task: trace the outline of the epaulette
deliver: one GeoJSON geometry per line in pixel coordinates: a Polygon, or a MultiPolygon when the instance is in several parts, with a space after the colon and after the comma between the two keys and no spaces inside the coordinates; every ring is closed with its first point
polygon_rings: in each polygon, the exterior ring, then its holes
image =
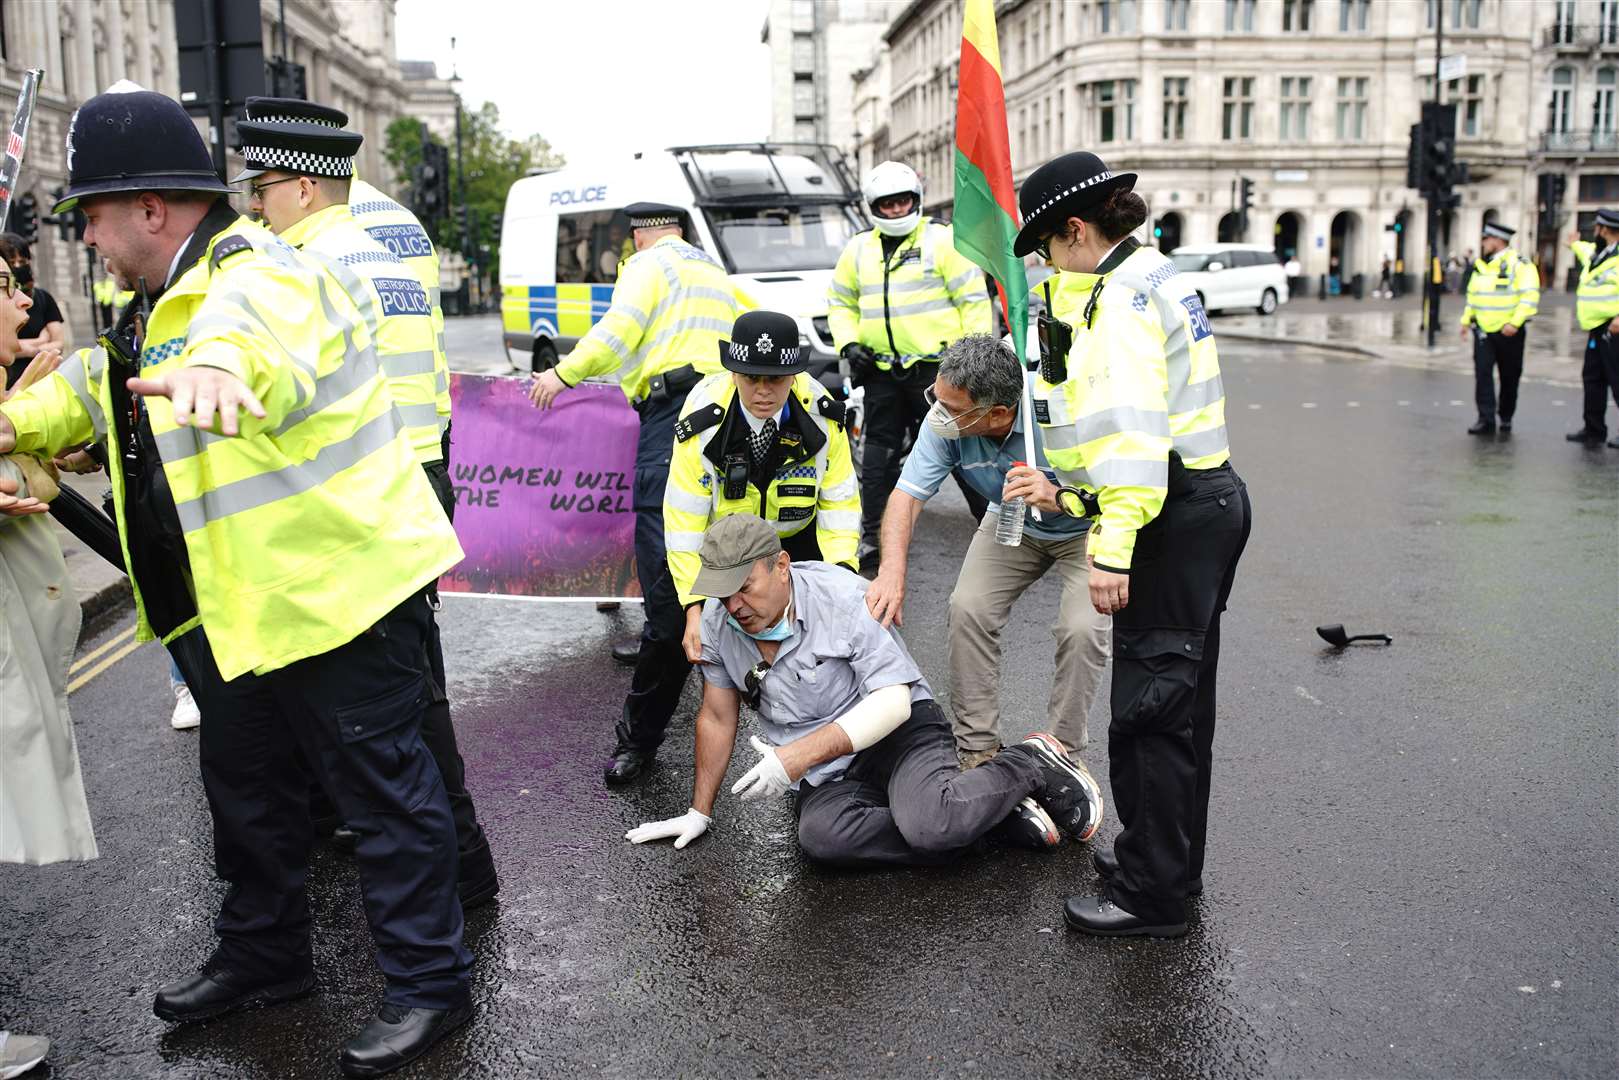
{"type": "Polygon", "coordinates": [[[253,247],[251,241],[240,235],[231,235],[223,238],[215,243],[210,260],[210,270],[216,270],[223,260],[233,255],[246,251],[251,251],[253,247]]]}
{"type": "Polygon", "coordinates": [[[696,435],[720,423],[725,415],[725,409],[717,404],[711,404],[697,410],[676,422],[674,426],[674,434],[678,442],[684,442],[696,435]]]}
{"type": "Polygon", "coordinates": [[[822,396],[817,403],[819,413],[824,418],[842,425],[846,424],[847,402],[836,401],[829,396],[822,396]]]}

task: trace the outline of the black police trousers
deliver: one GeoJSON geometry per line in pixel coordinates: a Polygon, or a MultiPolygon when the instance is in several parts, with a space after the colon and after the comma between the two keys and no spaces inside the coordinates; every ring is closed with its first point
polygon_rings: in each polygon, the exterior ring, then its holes
{"type": "MultiPolygon", "coordinates": [[[[864,434],[860,471],[862,514],[860,557],[863,563],[879,551],[880,528],[887,502],[900,477],[909,446],[913,444],[929,408],[924,394],[936,376],[938,363],[917,360],[907,371],[874,369],[863,382],[864,396],[862,427],[864,434]]],[[[975,520],[981,520],[989,502],[971,487],[957,469],[953,475],[975,520]]]]}
{"type": "Polygon", "coordinates": [[[1619,405],[1619,342],[1607,331],[1607,323],[1589,331],[1582,367],[1584,429],[1590,433],[1607,436],[1606,414],[1609,395],[1619,405]]]}
{"type": "Polygon", "coordinates": [[[1118,906],[1152,923],[1182,923],[1189,881],[1202,876],[1215,718],[1221,618],[1250,529],[1250,507],[1246,487],[1229,464],[1212,470],[1187,471],[1172,454],[1168,497],[1159,515],[1138,533],[1132,559],[1127,606],[1113,616],[1114,661],[1109,736],[1110,779],[1115,809],[1122,826],[1115,845],[1119,868],[1104,890],[1118,906]]]}
{"type": "Polygon", "coordinates": [[[307,773],[296,754],[312,765],[346,825],[357,833],[356,858],[366,913],[386,983],[386,1002],[403,1007],[448,1008],[467,997],[471,956],[462,941],[455,830],[441,774],[419,731],[430,698],[425,646],[430,624],[429,602],[419,593],[398,606],[377,624],[345,645],[262,676],[248,674],[223,682],[201,627],[173,641],[170,647],[205,718],[200,730],[200,768],[213,819],[216,872],[229,885],[216,921],[217,961],[252,978],[285,978],[311,969],[310,917],[305,888],[310,842],[307,773]]]}
{"type": "Polygon", "coordinates": [[[1493,424],[1498,413],[1501,421],[1510,423],[1514,416],[1528,330],[1522,326],[1515,335],[1510,337],[1501,332],[1487,333],[1474,332],[1475,399],[1479,421],[1493,424]],[[1495,373],[1498,368],[1500,376],[1499,401],[1495,389],[1495,373]]]}
{"type": "Polygon", "coordinates": [[[640,651],[617,728],[615,753],[633,749],[652,754],[661,744],[670,719],[676,707],[692,666],[686,659],[681,641],[685,626],[684,613],[667,564],[663,523],[663,502],[674,445],[673,432],[683,401],[676,398],[648,398],[639,405],[640,419],[633,498],[635,517],[634,549],[644,612],[640,651]]]}

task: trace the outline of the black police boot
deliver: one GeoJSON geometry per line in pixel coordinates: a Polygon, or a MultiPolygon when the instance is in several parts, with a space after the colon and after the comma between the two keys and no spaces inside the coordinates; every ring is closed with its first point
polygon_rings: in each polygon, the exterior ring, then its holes
{"type": "Polygon", "coordinates": [[[1119,907],[1103,896],[1068,897],[1064,908],[1065,920],[1069,927],[1095,936],[1134,936],[1177,937],[1187,933],[1187,923],[1183,921],[1172,923],[1152,923],[1119,907]]]}
{"type": "Polygon", "coordinates": [[[1468,434],[1473,435],[1490,435],[1496,433],[1496,422],[1491,418],[1480,418],[1476,423],[1467,429],[1468,434]]]}
{"type": "MultiPolygon", "coordinates": [[[[1092,853],[1092,864],[1097,873],[1105,882],[1118,872],[1119,866],[1115,850],[1111,848],[1095,848],[1092,853]]],[[[1189,882],[1187,893],[1189,897],[1200,897],[1204,890],[1202,878],[1198,877],[1189,882]]]]}
{"type": "Polygon", "coordinates": [[[356,850],[359,835],[353,830],[345,826],[340,826],[332,831],[330,838],[334,847],[343,852],[351,854],[356,850]]]}
{"type": "Polygon", "coordinates": [[[470,1000],[449,1009],[408,1008],[385,1003],[380,1006],[377,1015],[342,1049],[339,1064],[344,1075],[352,1077],[369,1077],[380,1076],[398,1069],[420,1057],[436,1044],[470,1020],[472,1013],[470,1000]]]}
{"type": "Polygon", "coordinates": [[[1606,432],[1596,431],[1587,428],[1583,428],[1576,431],[1568,433],[1565,437],[1567,441],[1581,443],[1594,446],[1602,443],[1606,436],[1606,432]]]}
{"type": "Polygon", "coordinates": [[[463,911],[469,911],[492,900],[499,893],[499,879],[489,846],[486,841],[475,849],[460,852],[459,861],[458,892],[463,911]]]}
{"type": "Polygon", "coordinates": [[[604,769],[604,781],[611,786],[620,786],[628,784],[639,778],[653,760],[654,754],[633,748],[621,748],[616,750],[604,769]]]}
{"type": "Polygon", "coordinates": [[[1512,431],[1512,418],[1504,416],[1500,418],[1499,426],[1502,434],[1510,434],[1512,431]]]}
{"type": "Polygon", "coordinates": [[[312,971],[265,980],[252,978],[211,960],[201,971],[161,987],[154,998],[153,1011],[161,1019],[171,1022],[192,1022],[210,1019],[241,1008],[285,1002],[304,995],[313,989],[315,981],[312,971]]]}
{"type": "Polygon", "coordinates": [[[640,636],[632,639],[615,643],[611,648],[613,659],[622,664],[633,666],[638,663],[641,649],[641,641],[640,636]]]}

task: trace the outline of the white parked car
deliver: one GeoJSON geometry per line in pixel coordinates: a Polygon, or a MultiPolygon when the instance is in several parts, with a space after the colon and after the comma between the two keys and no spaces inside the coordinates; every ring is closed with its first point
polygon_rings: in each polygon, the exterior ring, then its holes
{"type": "Polygon", "coordinates": [[[1259,245],[1228,243],[1178,247],[1169,257],[1196,290],[1206,311],[1251,307],[1268,316],[1290,298],[1285,268],[1272,250],[1259,245]]]}

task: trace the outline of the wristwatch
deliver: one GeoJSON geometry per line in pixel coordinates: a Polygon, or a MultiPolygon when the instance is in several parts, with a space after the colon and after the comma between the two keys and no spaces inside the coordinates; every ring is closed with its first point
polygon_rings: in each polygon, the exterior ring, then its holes
{"type": "Polygon", "coordinates": [[[1065,515],[1078,519],[1092,518],[1100,514],[1099,502],[1095,493],[1064,484],[1057,489],[1056,500],[1058,506],[1065,515]],[[1066,497],[1072,497],[1072,507],[1066,497]]]}

